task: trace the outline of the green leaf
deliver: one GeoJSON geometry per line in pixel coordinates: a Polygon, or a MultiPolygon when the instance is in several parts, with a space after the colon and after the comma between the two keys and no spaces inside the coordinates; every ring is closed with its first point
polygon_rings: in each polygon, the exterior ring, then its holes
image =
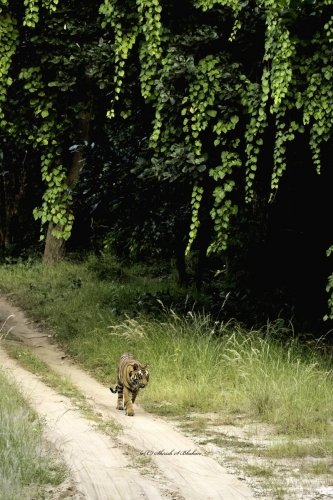
{"type": "Polygon", "coordinates": [[[216,110],[210,109],[211,110],[207,110],[206,113],[209,116],[213,118],[215,118],[217,116],[217,112],[216,110]]]}

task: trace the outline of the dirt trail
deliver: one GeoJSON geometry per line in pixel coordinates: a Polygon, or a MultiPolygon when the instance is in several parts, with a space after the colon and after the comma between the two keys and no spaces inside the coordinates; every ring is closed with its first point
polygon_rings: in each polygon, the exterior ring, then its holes
{"type": "Polygon", "coordinates": [[[20,367],[6,355],[4,351],[0,350],[0,361],[2,368],[11,373],[29,399],[37,410],[45,418],[47,438],[57,449],[61,451],[72,473],[76,488],[76,499],[106,499],[139,498],[162,498],[157,488],[152,485],[136,471],[132,469],[125,469],[128,465],[128,461],[118,449],[113,447],[109,437],[95,431],[92,427],[90,422],[81,417],[68,399],[58,394],[38,380],[38,378],[20,367]]]}
{"type": "Polygon", "coordinates": [[[5,331],[11,328],[11,333],[27,345],[56,372],[69,378],[85,396],[95,412],[105,419],[112,419],[122,425],[123,429],[115,442],[109,437],[95,430],[89,421],[83,418],[69,400],[47,387],[34,376],[21,368],[1,350],[0,355],[0,364],[16,378],[37,409],[45,418],[48,434],[56,448],[61,450],[72,472],[77,488],[77,499],[99,500],[136,499],[144,498],[153,500],[163,498],[201,500],[251,500],[255,498],[247,485],[227,472],[222,466],[204,454],[190,439],[174,429],[163,420],[145,412],[137,404],[135,418],[128,417],[115,409],[117,395],[112,395],[109,390],[72,363],[58,347],[54,344],[49,336],[29,322],[22,311],[1,297],[0,302],[0,326],[7,319],[5,331]],[[150,456],[157,468],[155,477],[142,476],[135,467],[135,456],[139,463],[141,456],[150,456]],[[122,451],[128,446],[135,448],[131,459],[127,458],[122,451]]]}

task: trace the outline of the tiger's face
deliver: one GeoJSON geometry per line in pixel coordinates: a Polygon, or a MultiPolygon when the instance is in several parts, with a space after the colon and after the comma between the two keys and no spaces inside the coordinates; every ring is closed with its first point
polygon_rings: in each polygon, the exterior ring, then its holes
{"type": "Polygon", "coordinates": [[[149,373],[146,367],[139,366],[138,364],[133,364],[129,369],[129,373],[128,373],[130,381],[132,386],[138,389],[142,389],[146,387],[148,383],[149,379],[149,373]]]}

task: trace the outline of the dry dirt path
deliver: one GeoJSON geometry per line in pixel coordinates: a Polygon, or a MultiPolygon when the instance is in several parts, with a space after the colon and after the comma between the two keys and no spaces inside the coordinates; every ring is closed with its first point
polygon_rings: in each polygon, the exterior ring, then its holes
{"type": "Polygon", "coordinates": [[[122,430],[115,440],[96,430],[90,421],[84,418],[70,401],[45,385],[35,376],[20,367],[0,348],[0,365],[14,376],[37,410],[45,419],[47,437],[57,449],[61,451],[72,473],[77,490],[67,498],[95,500],[134,500],[142,498],[153,500],[160,498],[194,500],[253,500],[254,496],[246,484],[230,474],[212,458],[205,456],[197,445],[163,420],[145,412],[137,404],[135,417],[128,417],[115,409],[116,396],[81,369],[71,362],[55,344],[47,333],[43,332],[27,319],[24,313],[5,299],[0,297],[0,326],[7,320],[3,334],[10,329],[12,334],[32,349],[55,372],[70,379],[85,397],[96,414],[102,416],[104,420],[112,419],[122,425],[122,430]],[[135,459],[139,463],[143,456],[150,456],[154,464],[153,475],[140,474],[140,467],[135,467],[135,459]],[[132,450],[130,459],[124,452],[129,446],[132,450]]]}

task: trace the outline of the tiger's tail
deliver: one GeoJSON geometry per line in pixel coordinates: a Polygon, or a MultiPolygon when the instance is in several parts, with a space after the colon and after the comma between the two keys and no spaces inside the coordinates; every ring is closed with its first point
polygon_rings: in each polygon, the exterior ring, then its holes
{"type": "Polygon", "coordinates": [[[119,389],[119,387],[117,384],[114,389],[111,387],[110,386],[110,391],[115,394],[118,393],[119,389]]]}

